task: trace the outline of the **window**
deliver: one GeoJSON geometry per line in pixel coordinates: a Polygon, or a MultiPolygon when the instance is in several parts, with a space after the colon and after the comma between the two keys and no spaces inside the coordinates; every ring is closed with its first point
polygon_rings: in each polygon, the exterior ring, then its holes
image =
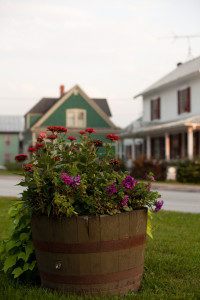
{"type": "Polygon", "coordinates": [[[151,120],[160,119],[160,98],[158,98],[154,100],[151,100],[151,120]]]}
{"type": "Polygon", "coordinates": [[[68,109],[66,112],[66,123],[67,127],[71,127],[84,128],[86,127],[86,110],[80,109],[68,109]]]}
{"type": "Polygon", "coordinates": [[[186,112],[190,112],[190,89],[188,86],[188,88],[181,90],[178,91],[178,114],[181,114],[186,112]]]}
{"type": "Polygon", "coordinates": [[[12,158],[12,153],[10,152],[4,152],[4,165],[9,162],[11,162],[12,158]]]}
{"type": "Polygon", "coordinates": [[[4,147],[11,147],[11,143],[12,139],[11,136],[12,138],[11,134],[4,134],[3,138],[4,142],[4,147]]]}

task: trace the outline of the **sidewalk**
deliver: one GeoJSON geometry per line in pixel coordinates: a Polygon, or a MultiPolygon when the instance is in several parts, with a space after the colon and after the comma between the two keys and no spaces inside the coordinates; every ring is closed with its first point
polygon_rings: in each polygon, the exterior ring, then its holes
{"type": "Polygon", "coordinates": [[[152,185],[152,189],[157,190],[162,190],[177,191],[194,192],[200,192],[200,185],[179,184],[173,183],[161,183],[153,182],[152,185]]]}

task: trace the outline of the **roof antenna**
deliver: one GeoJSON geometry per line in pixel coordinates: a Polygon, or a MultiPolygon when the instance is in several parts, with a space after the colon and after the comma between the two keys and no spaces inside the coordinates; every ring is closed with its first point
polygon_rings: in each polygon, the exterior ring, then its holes
{"type": "Polygon", "coordinates": [[[200,35],[178,35],[174,33],[172,33],[172,36],[168,36],[158,38],[160,39],[173,39],[175,41],[177,39],[187,39],[188,49],[187,58],[186,56],[186,61],[188,61],[192,59],[193,57],[191,47],[191,41],[189,41],[193,38],[199,38],[200,36],[200,35]]]}

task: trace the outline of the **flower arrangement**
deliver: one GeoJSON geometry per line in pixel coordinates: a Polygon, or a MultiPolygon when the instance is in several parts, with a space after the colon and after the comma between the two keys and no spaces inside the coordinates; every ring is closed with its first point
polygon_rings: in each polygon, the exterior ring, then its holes
{"type": "MultiPolygon", "coordinates": [[[[114,157],[114,153],[112,149],[113,142],[118,141],[119,137],[109,133],[105,138],[109,141],[104,144],[101,140],[93,138],[94,129],[90,128],[79,132],[81,142],[77,142],[76,138],[72,136],[67,136],[67,128],[59,126],[50,126],[46,129],[49,134],[43,132],[38,135],[36,145],[27,149],[32,157],[28,164],[24,165],[25,178],[19,184],[28,188],[22,193],[22,199],[26,206],[30,208],[33,213],[51,216],[65,216],[70,217],[74,215],[87,215],[108,214],[113,215],[125,211],[129,211],[147,206],[156,212],[160,210],[164,201],[156,201],[160,196],[157,192],[151,191],[151,182],[155,180],[152,174],[147,175],[144,181],[140,182],[131,177],[128,172],[121,172],[119,160],[114,157]],[[100,148],[104,151],[99,155],[100,148]]],[[[21,154],[15,157],[16,161],[21,162],[27,160],[27,155],[21,154]]]]}

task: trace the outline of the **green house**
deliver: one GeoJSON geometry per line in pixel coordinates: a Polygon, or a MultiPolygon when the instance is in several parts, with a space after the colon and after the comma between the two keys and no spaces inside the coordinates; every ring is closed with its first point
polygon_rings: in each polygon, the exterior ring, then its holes
{"type": "Polygon", "coordinates": [[[10,162],[14,162],[15,160],[14,161],[15,156],[22,152],[22,146],[23,141],[22,139],[23,125],[23,121],[24,121],[22,116],[13,116],[3,115],[1,116],[0,117],[0,166],[5,166],[7,162],[8,163],[10,162]]]}
{"type": "MultiPolygon", "coordinates": [[[[71,135],[79,139],[79,135],[78,132],[87,128],[94,128],[95,133],[94,136],[95,139],[101,139],[104,143],[106,134],[118,134],[120,129],[121,128],[116,127],[110,119],[111,115],[109,107],[106,99],[91,98],[77,85],[76,85],[68,91],[64,93],[64,86],[60,87],[60,98],[42,98],[25,116],[24,150],[26,151],[30,146],[36,144],[37,136],[40,132],[45,132],[48,125],[49,126],[65,126],[68,131],[68,135],[71,135]]],[[[114,146],[114,150],[117,156],[117,141],[114,146]]]]}

